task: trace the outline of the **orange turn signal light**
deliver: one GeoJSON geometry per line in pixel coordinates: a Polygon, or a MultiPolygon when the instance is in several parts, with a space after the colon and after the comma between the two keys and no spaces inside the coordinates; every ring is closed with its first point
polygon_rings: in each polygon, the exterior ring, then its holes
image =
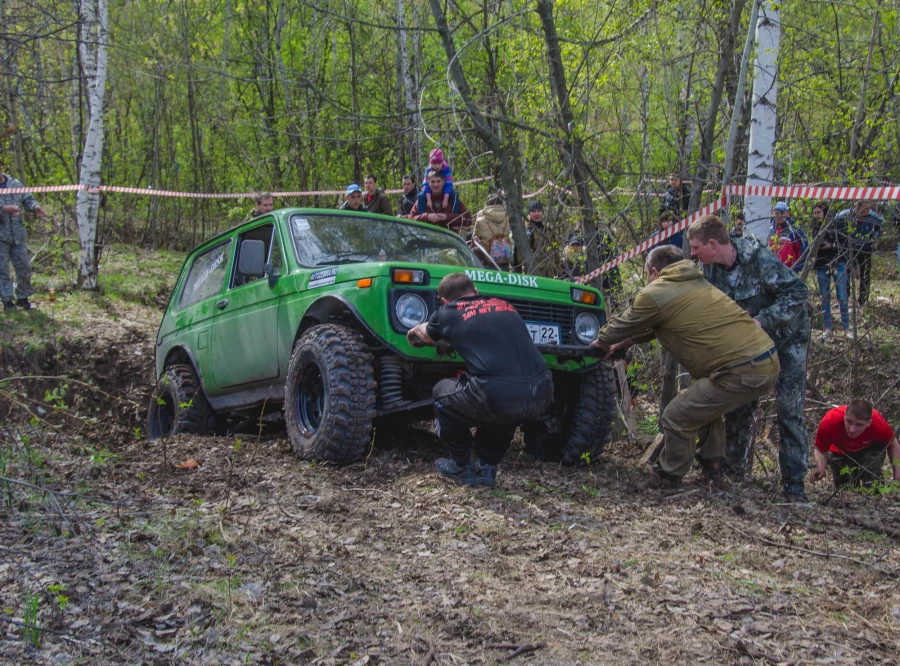
{"type": "Polygon", "coordinates": [[[373,282],[372,278],[364,278],[359,280],[357,284],[358,288],[367,288],[371,287],[373,282]]]}
{"type": "Polygon", "coordinates": [[[572,289],[571,294],[573,301],[584,304],[591,305],[596,305],[597,301],[597,294],[581,289],[572,289]]]}
{"type": "Polygon", "coordinates": [[[393,283],[406,284],[425,284],[425,271],[421,270],[395,268],[391,270],[391,275],[393,283]]]}

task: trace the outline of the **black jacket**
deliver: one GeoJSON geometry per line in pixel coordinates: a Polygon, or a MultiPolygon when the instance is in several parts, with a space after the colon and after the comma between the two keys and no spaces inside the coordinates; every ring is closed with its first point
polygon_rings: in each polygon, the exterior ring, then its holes
{"type": "Polygon", "coordinates": [[[682,182],[680,194],[670,186],[664,195],[659,211],[660,214],[669,211],[673,212],[677,217],[681,217],[689,209],[691,194],[691,187],[687,184],[682,182]]]}

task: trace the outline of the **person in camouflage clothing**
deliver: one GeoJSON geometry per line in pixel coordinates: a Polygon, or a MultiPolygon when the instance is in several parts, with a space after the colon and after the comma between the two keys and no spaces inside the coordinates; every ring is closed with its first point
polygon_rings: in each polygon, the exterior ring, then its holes
{"type": "MultiPolygon", "coordinates": [[[[807,302],[808,290],[796,273],[782,263],[775,254],[751,237],[731,239],[725,226],[715,215],[708,215],[691,224],[687,231],[692,256],[703,262],[704,277],[743,307],[775,342],[781,364],[781,372],[775,388],[776,406],[781,442],[779,458],[784,492],[790,501],[805,501],[804,481],[808,468],[809,444],[804,415],[807,357],[811,326],[807,302]]],[[[756,406],[754,401],[726,415],[726,442],[725,471],[732,479],[740,479],[744,474],[750,431],[756,406]]]]}
{"type": "Polygon", "coordinates": [[[6,193],[7,189],[22,188],[22,182],[4,173],[0,162],[0,295],[5,311],[13,310],[16,306],[26,310],[33,309],[29,299],[34,292],[31,282],[31,265],[26,240],[26,230],[22,215],[24,210],[29,210],[39,218],[44,217],[45,213],[31,193],[6,193]],[[9,270],[10,261],[13,265],[16,273],[17,282],[15,293],[9,270]]]}

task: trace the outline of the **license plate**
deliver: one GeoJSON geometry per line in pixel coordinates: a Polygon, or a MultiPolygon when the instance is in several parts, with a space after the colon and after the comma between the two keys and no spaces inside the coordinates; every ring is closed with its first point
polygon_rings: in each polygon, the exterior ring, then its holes
{"type": "Polygon", "coordinates": [[[525,322],[534,344],[545,344],[560,345],[560,326],[556,324],[528,322],[525,322]]]}

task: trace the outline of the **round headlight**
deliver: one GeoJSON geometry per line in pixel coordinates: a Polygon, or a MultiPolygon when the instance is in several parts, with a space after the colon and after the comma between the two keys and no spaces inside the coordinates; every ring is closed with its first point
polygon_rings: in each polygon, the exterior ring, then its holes
{"type": "Polygon", "coordinates": [[[412,328],[426,321],[428,313],[426,303],[419,295],[408,293],[403,295],[396,301],[395,312],[399,322],[404,326],[408,328],[412,328]]]}
{"type": "Polygon", "coordinates": [[[583,312],[577,316],[575,323],[575,333],[580,342],[584,344],[590,344],[596,337],[599,331],[600,326],[597,317],[591,313],[583,312]]]}

